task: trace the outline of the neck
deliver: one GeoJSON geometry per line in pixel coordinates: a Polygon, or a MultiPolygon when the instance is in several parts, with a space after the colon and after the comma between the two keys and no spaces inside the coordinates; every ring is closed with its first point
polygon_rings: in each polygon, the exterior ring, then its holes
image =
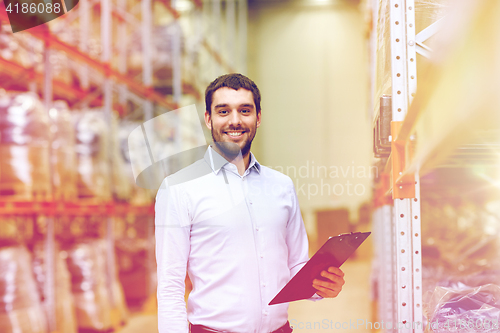
{"type": "Polygon", "coordinates": [[[216,151],[228,161],[236,166],[240,175],[243,175],[245,171],[249,166],[250,158],[250,152],[243,156],[240,151],[239,155],[233,156],[229,156],[219,149],[219,147],[215,144],[211,147],[216,151]]]}

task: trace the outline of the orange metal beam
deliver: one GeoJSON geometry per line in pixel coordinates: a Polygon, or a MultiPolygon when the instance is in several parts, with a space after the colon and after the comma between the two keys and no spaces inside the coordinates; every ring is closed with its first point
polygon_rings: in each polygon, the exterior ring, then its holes
{"type": "Polygon", "coordinates": [[[98,61],[79,51],[77,47],[68,44],[60,40],[55,36],[49,32],[47,28],[43,26],[39,26],[26,31],[34,36],[44,41],[48,47],[52,47],[66,53],[75,60],[79,61],[88,65],[104,74],[106,77],[115,79],[116,81],[127,85],[129,89],[141,96],[169,109],[177,109],[177,104],[169,101],[163,96],[155,92],[152,87],[148,87],[131,79],[126,75],[122,74],[115,70],[108,64],[98,61]]]}
{"type": "Polygon", "coordinates": [[[176,20],[177,19],[181,16],[180,13],[171,6],[171,1],[169,0],[155,0],[158,1],[160,3],[162,3],[173,16],[176,20]]]}
{"type": "Polygon", "coordinates": [[[235,72],[233,71],[235,70],[225,62],[222,58],[219,53],[214,50],[208,43],[205,39],[203,39],[202,44],[203,46],[212,57],[222,66],[231,73],[235,72]]]}
{"type": "Polygon", "coordinates": [[[202,98],[201,94],[193,85],[186,82],[183,82],[182,85],[182,91],[193,96],[198,100],[201,100],[202,98]]]}
{"type": "MultiPolygon", "coordinates": [[[[178,105],[174,102],[170,101],[161,94],[155,92],[153,88],[144,85],[132,79],[128,76],[112,69],[110,65],[94,59],[82,52],[76,47],[60,40],[48,30],[47,26],[43,25],[25,31],[44,41],[46,45],[65,52],[73,59],[88,65],[107,76],[116,80],[116,81],[127,85],[129,89],[140,96],[168,109],[177,109],[178,105]]],[[[222,65],[233,71],[223,61],[219,54],[213,50],[205,41],[205,46],[210,54],[222,65]]],[[[183,82],[183,87],[186,87],[185,91],[191,94],[198,100],[201,98],[201,94],[189,83],[183,82]]],[[[168,0],[158,0],[166,6],[173,14],[176,18],[181,15],[172,8],[168,0]]],[[[5,21],[9,21],[5,11],[0,9],[0,20],[5,21]]],[[[2,1],[1,7],[5,8],[2,1]]]]}
{"type": "Polygon", "coordinates": [[[69,202],[49,201],[24,201],[8,200],[8,197],[0,197],[0,215],[23,215],[42,214],[50,216],[59,216],[63,215],[70,216],[94,216],[98,215],[119,216],[131,214],[136,216],[143,215],[154,216],[154,205],[148,205],[138,206],[127,204],[112,202],[93,203],[82,201],[69,202]]]}
{"type": "MultiPolygon", "coordinates": [[[[414,198],[415,196],[415,175],[412,173],[405,173],[407,164],[410,160],[410,156],[411,152],[408,148],[409,146],[407,141],[393,139],[391,143],[392,173],[391,177],[392,181],[393,199],[414,198]]],[[[391,134],[392,138],[397,138],[403,123],[402,121],[391,121],[391,134]]]]}
{"type": "MultiPolygon", "coordinates": [[[[41,85],[44,85],[44,78],[43,74],[37,72],[32,69],[24,67],[18,63],[7,60],[0,57],[0,67],[2,67],[3,72],[10,74],[13,76],[20,76],[24,73],[26,73],[30,80],[34,81],[41,85]]],[[[71,100],[81,100],[86,98],[89,94],[89,92],[67,84],[54,78],[53,81],[53,87],[55,95],[63,96],[71,100]]],[[[101,97],[96,97],[87,102],[92,106],[102,106],[103,104],[101,97]]],[[[120,114],[124,113],[122,104],[115,103],[112,108],[120,114]]]]}

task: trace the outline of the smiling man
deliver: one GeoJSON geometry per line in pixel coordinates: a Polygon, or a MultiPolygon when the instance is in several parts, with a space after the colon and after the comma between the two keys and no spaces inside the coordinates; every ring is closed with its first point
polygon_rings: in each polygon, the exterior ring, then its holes
{"type": "MultiPolygon", "coordinates": [[[[205,122],[212,135],[214,143],[208,149],[203,159],[165,179],[157,194],[155,225],[158,274],[158,320],[160,333],[173,332],[228,332],[283,333],[292,332],[287,319],[288,304],[267,305],[271,300],[308,260],[308,242],[293,183],[289,177],[259,164],[249,149],[261,122],[260,92],[254,82],[241,74],[228,74],[215,79],[206,89],[205,98],[206,105],[205,122]],[[194,286],[186,305],[184,299],[186,271],[194,286]]],[[[317,291],[313,299],[324,297],[336,297],[344,284],[343,273],[339,268],[331,267],[321,273],[323,279],[314,281],[313,285],[317,291]]]]}

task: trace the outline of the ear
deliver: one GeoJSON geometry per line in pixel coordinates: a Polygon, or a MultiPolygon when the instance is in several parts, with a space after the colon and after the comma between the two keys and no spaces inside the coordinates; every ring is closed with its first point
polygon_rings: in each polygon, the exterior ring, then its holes
{"type": "Polygon", "coordinates": [[[211,116],[208,111],[205,111],[205,117],[204,115],[205,121],[205,123],[208,129],[211,130],[212,130],[211,117],[211,116]]]}
{"type": "Polygon", "coordinates": [[[261,119],[261,111],[260,109],[257,113],[257,128],[260,127],[261,119]]]}

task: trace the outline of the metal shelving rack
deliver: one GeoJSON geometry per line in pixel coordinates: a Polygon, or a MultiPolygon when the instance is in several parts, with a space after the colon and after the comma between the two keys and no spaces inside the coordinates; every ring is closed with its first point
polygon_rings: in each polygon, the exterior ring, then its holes
{"type": "MultiPolygon", "coordinates": [[[[378,272],[379,319],[387,325],[381,329],[389,331],[398,325],[398,332],[422,332],[422,310],[420,230],[419,173],[405,174],[405,162],[408,158],[405,147],[407,143],[392,139],[390,140],[391,155],[385,167],[385,173],[375,194],[376,202],[373,218],[376,253],[376,259],[380,268],[378,272]],[[391,199],[386,199],[389,190],[392,194],[391,199]]],[[[390,131],[392,138],[396,138],[405,119],[409,107],[416,91],[415,5],[413,0],[392,0],[388,2],[389,8],[390,31],[389,36],[384,36],[390,45],[392,109],[388,111],[392,120],[390,131]]],[[[376,9],[380,5],[377,1],[376,9]]],[[[377,114],[376,119],[381,116],[377,114]]]]}
{"type": "MultiPolygon", "coordinates": [[[[374,13],[378,13],[382,6],[389,5],[390,33],[383,37],[390,45],[391,83],[392,102],[390,132],[390,148],[379,145],[375,151],[381,159],[384,171],[375,189],[373,219],[378,299],[378,320],[387,323],[381,330],[388,332],[396,328],[398,332],[423,332],[423,327],[421,234],[420,229],[420,177],[439,167],[468,167],[463,161],[474,161],[476,165],[490,165],[499,168],[500,126],[500,101],[488,87],[493,86],[498,87],[500,70],[498,55],[500,25],[497,18],[500,13],[500,4],[484,1],[459,4],[447,26],[446,37],[448,42],[440,51],[439,58],[427,63],[418,64],[430,69],[426,76],[419,78],[420,86],[416,94],[417,69],[416,64],[416,53],[428,58],[433,56],[432,50],[423,43],[443,26],[442,18],[415,35],[415,0],[372,1],[374,13]],[[477,143],[476,131],[485,129],[496,133],[493,140],[477,143]],[[472,84],[462,77],[475,79],[472,84]]],[[[374,126],[378,126],[383,120],[383,102],[375,115],[374,126]]],[[[377,135],[383,130],[376,128],[377,135]]]]}
{"type": "MultiPolygon", "coordinates": [[[[0,73],[7,74],[11,77],[27,77],[31,82],[25,89],[41,92],[46,110],[50,109],[55,95],[83,108],[87,107],[102,106],[109,125],[114,111],[125,117],[140,117],[144,121],[152,119],[156,114],[176,109],[183,104],[183,96],[190,95],[197,103],[201,103],[204,88],[214,77],[237,69],[241,72],[246,73],[246,50],[247,0],[224,0],[205,0],[144,0],[132,5],[124,0],[80,0],[79,6],[56,20],[69,26],[77,22],[79,41],[66,42],[45,25],[39,26],[17,34],[29,35],[44,44],[43,63],[43,73],[0,57],[0,73]],[[153,8],[159,4],[170,14],[175,30],[172,42],[172,95],[165,96],[155,90],[153,83],[153,8]],[[73,62],[78,64],[78,85],[66,83],[53,78],[51,52],[64,52],[73,62]],[[131,38],[131,33],[139,25],[141,30],[142,52],[142,72],[139,80],[127,74],[127,51],[131,38]],[[183,20],[194,26],[194,35],[191,49],[199,58],[198,72],[194,82],[183,78],[183,66],[192,56],[182,46],[183,20]],[[95,28],[100,36],[100,58],[92,57],[87,44],[95,28]],[[182,1],[194,7],[187,13],[178,10],[182,1]],[[97,26],[92,26],[92,17],[98,9],[101,23],[97,26]],[[139,106],[130,112],[126,112],[127,100],[139,106]],[[225,21],[223,32],[219,24],[225,21]],[[222,11],[226,15],[223,21],[222,11]],[[98,89],[92,90],[92,85],[98,89]]],[[[45,287],[49,331],[54,332],[56,328],[55,317],[55,294],[54,258],[55,244],[54,217],[60,214],[87,215],[107,213],[106,232],[108,262],[114,263],[114,253],[113,216],[128,214],[150,216],[151,224],[147,227],[152,230],[154,225],[152,206],[138,207],[107,202],[98,205],[81,202],[15,202],[0,198],[0,215],[9,216],[32,214],[47,216],[45,241],[47,273],[45,287]]],[[[3,4],[0,10],[0,22],[9,22],[3,4]]],[[[115,274],[116,266],[108,265],[108,279],[115,274]]],[[[148,232],[149,238],[154,242],[154,232],[148,232]]],[[[154,292],[153,280],[149,291],[154,292]]]]}

